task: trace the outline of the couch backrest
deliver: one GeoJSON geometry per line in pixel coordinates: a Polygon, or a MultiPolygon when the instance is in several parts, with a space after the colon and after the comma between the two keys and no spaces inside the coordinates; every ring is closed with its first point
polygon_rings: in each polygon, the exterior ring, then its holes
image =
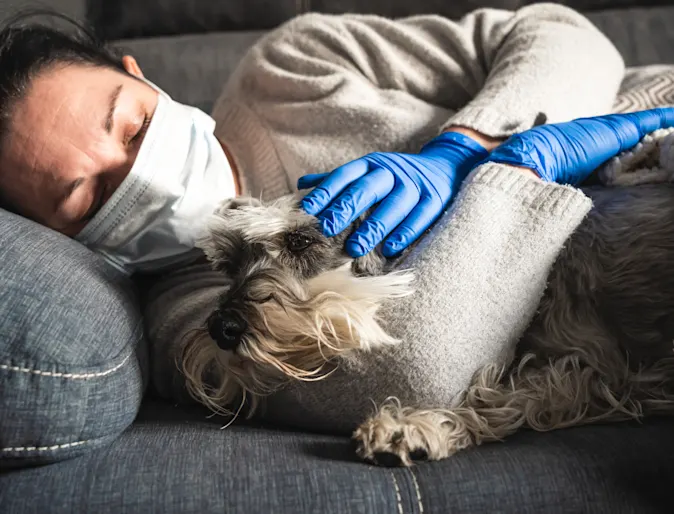
{"type": "MultiPolygon", "coordinates": [[[[272,28],[294,16],[307,12],[344,13],[373,13],[391,17],[402,17],[411,15],[433,13],[456,19],[479,7],[513,9],[542,0],[150,0],[87,0],[87,16],[100,35],[107,39],[114,39],[228,30],[255,30],[272,28]]],[[[583,11],[632,6],[644,7],[648,5],[667,4],[670,0],[559,0],[558,2],[583,11]]]]}
{"type": "MultiPolygon", "coordinates": [[[[344,13],[373,13],[391,17],[402,17],[411,15],[433,13],[456,19],[473,10],[482,7],[514,9],[543,0],[0,0],[0,15],[4,16],[17,8],[39,5],[57,10],[90,23],[102,37],[108,40],[219,31],[268,29],[278,25],[292,17],[307,12],[344,13]]],[[[669,4],[672,0],[555,0],[575,9],[586,12],[612,8],[643,7],[669,4]]]]}

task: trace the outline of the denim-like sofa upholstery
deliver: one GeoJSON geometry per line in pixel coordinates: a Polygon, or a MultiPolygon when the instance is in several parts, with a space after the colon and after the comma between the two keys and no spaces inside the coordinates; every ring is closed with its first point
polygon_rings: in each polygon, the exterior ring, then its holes
{"type": "Polygon", "coordinates": [[[135,292],[130,281],[83,246],[68,238],[17,216],[3,212],[0,216],[0,260],[2,264],[0,302],[0,468],[44,464],[77,456],[109,443],[132,423],[140,405],[147,380],[147,349],[143,336],[143,327],[135,292]]]}
{"type": "MultiPolygon", "coordinates": [[[[523,432],[504,442],[466,451],[442,462],[422,464],[413,469],[375,468],[356,461],[349,439],[243,424],[220,430],[224,420],[209,418],[203,409],[178,407],[155,399],[150,388],[141,403],[147,375],[147,349],[139,328],[137,288],[76,243],[0,210],[0,512],[191,513],[229,512],[320,513],[482,513],[670,512],[674,501],[670,483],[674,478],[674,421],[654,418],[643,423],[582,427],[546,434],[523,432]]],[[[103,34],[135,56],[148,77],[180,101],[208,110],[242,54],[268,27],[299,11],[344,9],[401,14],[438,11],[458,15],[486,1],[308,1],[162,0],[152,1],[55,0],[48,5],[91,20],[103,34]],[[186,11],[198,17],[210,9],[221,9],[206,22],[190,24],[186,11]],[[165,13],[170,13],[172,26],[166,27],[165,13]],[[128,34],[142,36],[135,39],[117,39],[128,34]],[[268,17],[259,16],[268,7],[268,17]]],[[[580,0],[573,5],[593,9],[588,15],[616,44],[630,65],[674,62],[674,7],[623,8],[629,0],[580,0]],[[602,10],[609,4],[621,6],[614,10],[602,10]]],[[[517,0],[495,0],[488,5],[512,8],[523,3],[517,0]]],[[[18,0],[0,0],[0,12],[6,13],[8,5],[24,4],[18,0]]]]}

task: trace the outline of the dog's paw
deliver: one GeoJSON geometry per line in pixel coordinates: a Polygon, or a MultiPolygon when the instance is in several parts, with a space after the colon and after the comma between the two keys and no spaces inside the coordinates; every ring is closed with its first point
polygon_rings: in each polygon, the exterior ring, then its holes
{"type": "Polygon", "coordinates": [[[356,444],[356,452],[359,457],[374,464],[385,466],[411,466],[416,460],[438,460],[446,458],[459,451],[475,444],[466,423],[462,419],[461,412],[443,409],[422,410],[402,407],[396,400],[386,404],[372,417],[367,420],[354,432],[353,437],[356,444]]]}
{"type": "Polygon", "coordinates": [[[446,457],[446,453],[432,449],[433,444],[429,444],[432,440],[436,440],[436,448],[442,428],[441,424],[437,426],[437,433],[433,428],[433,424],[428,424],[429,418],[425,416],[425,423],[419,415],[423,412],[410,409],[402,409],[398,404],[385,406],[375,415],[363,423],[353,434],[353,439],[356,444],[356,452],[359,457],[366,461],[377,465],[390,467],[395,466],[411,466],[415,461],[426,460],[435,460],[446,457]]]}
{"type": "Polygon", "coordinates": [[[356,452],[359,457],[367,462],[380,466],[388,467],[411,466],[415,461],[428,459],[427,449],[418,446],[412,449],[413,443],[407,439],[403,430],[391,432],[376,430],[370,433],[366,429],[360,428],[356,430],[353,436],[356,443],[356,452]]]}

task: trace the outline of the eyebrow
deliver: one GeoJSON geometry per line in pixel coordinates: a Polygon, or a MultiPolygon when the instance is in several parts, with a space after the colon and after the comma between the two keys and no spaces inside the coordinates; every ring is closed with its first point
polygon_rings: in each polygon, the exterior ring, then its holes
{"type": "Polygon", "coordinates": [[[114,114],[121,91],[123,86],[120,84],[113,90],[109,98],[109,108],[106,117],[104,121],[103,127],[106,133],[110,134],[114,125],[114,114]]]}

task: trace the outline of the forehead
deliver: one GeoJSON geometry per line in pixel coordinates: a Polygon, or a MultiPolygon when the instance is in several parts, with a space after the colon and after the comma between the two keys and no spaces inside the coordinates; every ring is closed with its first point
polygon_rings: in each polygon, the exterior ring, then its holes
{"type": "Polygon", "coordinates": [[[93,133],[101,125],[100,112],[107,107],[106,102],[110,95],[111,88],[133,79],[115,70],[78,65],[56,66],[42,72],[32,80],[24,97],[18,102],[12,115],[8,141],[10,145],[20,140],[22,148],[33,149],[36,145],[45,146],[54,140],[54,150],[61,148],[68,142],[75,144],[83,135],[93,133]]]}
{"type": "Polygon", "coordinates": [[[29,180],[33,187],[37,187],[37,183],[50,183],[85,165],[91,152],[86,150],[97,145],[102,145],[103,134],[98,129],[102,122],[102,113],[106,108],[106,101],[114,84],[119,84],[130,79],[120,72],[110,69],[79,65],[53,66],[38,74],[31,82],[24,96],[17,102],[11,115],[7,135],[3,143],[0,174],[11,171],[13,178],[29,180]]]}

